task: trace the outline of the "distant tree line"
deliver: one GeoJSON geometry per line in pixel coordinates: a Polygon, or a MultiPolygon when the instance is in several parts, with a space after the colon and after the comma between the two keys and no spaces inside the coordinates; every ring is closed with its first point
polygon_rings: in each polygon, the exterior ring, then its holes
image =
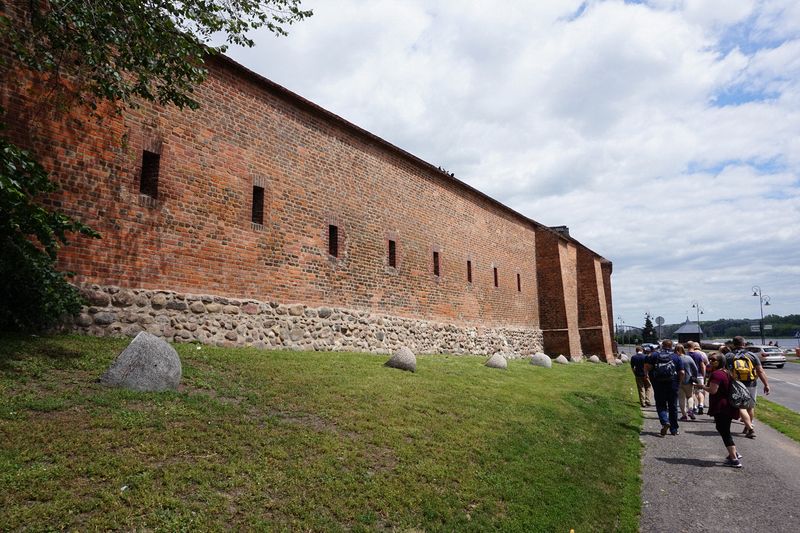
{"type": "MultiPolygon", "coordinates": [[[[729,339],[735,336],[740,335],[751,340],[760,334],[751,331],[751,325],[758,325],[759,319],[719,319],[711,321],[700,321],[704,339],[716,338],[729,339]]],[[[764,325],[772,325],[772,330],[765,330],[765,337],[793,337],[800,329],[800,314],[795,314],[783,316],[771,314],[764,317],[764,325]]],[[[634,328],[626,325],[626,329],[617,331],[615,337],[616,342],[620,344],[639,344],[643,342],[658,342],[658,330],[654,325],[650,317],[646,316],[644,328],[634,328]]],[[[666,324],[661,327],[661,338],[676,338],[675,332],[685,323],[666,324]]]]}
{"type": "MultiPolygon", "coordinates": [[[[758,325],[759,319],[719,319],[711,321],[701,321],[700,324],[704,334],[704,338],[731,338],[737,335],[752,337],[757,334],[751,331],[751,325],[758,325]]],[[[765,336],[772,337],[793,337],[797,331],[800,331],[800,314],[781,316],[772,314],[764,317],[764,325],[772,325],[772,330],[765,330],[765,336]]],[[[674,337],[674,332],[684,324],[663,325],[663,337],[668,338],[674,337]]]]}

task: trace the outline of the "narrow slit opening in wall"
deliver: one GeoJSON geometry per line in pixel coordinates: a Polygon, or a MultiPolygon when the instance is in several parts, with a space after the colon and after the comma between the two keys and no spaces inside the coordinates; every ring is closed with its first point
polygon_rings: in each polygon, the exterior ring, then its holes
{"type": "Polygon", "coordinates": [[[519,273],[516,274],[517,282],[517,288],[518,292],[521,292],[521,277],[519,273]]]}
{"type": "Polygon", "coordinates": [[[328,225],[328,254],[334,257],[338,257],[339,253],[338,232],[338,227],[335,225],[328,225]]]}
{"type": "Polygon", "coordinates": [[[264,188],[259,186],[253,185],[252,202],[251,221],[256,224],[263,225],[264,217],[264,188]]]}
{"type": "Polygon", "coordinates": [[[471,260],[467,260],[467,279],[468,283],[472,283],[472,265],[471,260]]]}
{"type": "Polygon", "coordinates": [[[390,267],[396,268],[396,241],[392,240],[388,240],[388,262],[390,267]]]}
{"type": "Polygon", "coordinates": [[[160,165],[160,154],[143,150],[141,171],[140,175],[139,190],[140,194],[156,199],[158,195],[158,181],[160,165]]]}
{"type": "Polygon", "coordinates": [[[435,251],[433,253],[433,272],[435,276],[440,276],[440,269],[439,252],[435,251]]]}
{"type": "Polygon", "coordinates": [[[494,283],[494,287],[498,287],[499,286],[498,279],[498,271],[497,267],[494,267],[493,269],[494,283]]]}

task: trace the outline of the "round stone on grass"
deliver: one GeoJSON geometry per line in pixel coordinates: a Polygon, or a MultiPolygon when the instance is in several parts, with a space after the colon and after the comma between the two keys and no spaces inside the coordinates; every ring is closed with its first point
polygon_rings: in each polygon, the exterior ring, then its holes
{"type": "Polygon", "coordinates": [[[552,368],[552,361],[550,357],[543,353],[537,351],[531,358],[531,364],[537,366],[548,368],[552,368]]]}
{"type": "Polygon", "coordinates": [[[505,357],[502,353],[498,352],[493,355],[486,361],[485,366],[490,367],[488,368],[507,369],[508,364],[505,357]]]}
{"type": "Polygon", "coordinates": [[[182,370],[180,359],[176,351],[166,341],[146,332],[140,332],[131,342],[117,357],[100,379],[100,383],[111,386],[146,392],[158,392],[168,390],[176,390],[181,380],[182,370]]]}
{"type": "Polygon", "coordinates": [[[384,366],[414,372],[416,371],[416,355],[408,348],[404,346],[395,352],[391,358],[386,362],[384,366]]]}

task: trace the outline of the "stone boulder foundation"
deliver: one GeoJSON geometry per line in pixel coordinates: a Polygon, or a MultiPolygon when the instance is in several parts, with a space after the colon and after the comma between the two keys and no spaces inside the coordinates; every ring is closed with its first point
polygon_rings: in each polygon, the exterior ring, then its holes
{"type": "Polygon", "coordinates": [[[621,354],[619,358],[623,363],[628,362],[629,362],[629,358],[627,354],[621,354]]]}
{"type": "Polygon", "coordinates": [[[531,358],[531,364],[537,366],[548,368],[552,368],[552,361],[550,357],[543,353],[539,352],[534,354],[531,358]]]}
{"type": "Polygon", "coordinates": [[[570,361],[574,363],[581,363],[585,360],[584,359],[583,355],[571,355],[570,357],[570,361]]]}
{"type": "Polygon", "coordinates": [[[384,366],[414,372],[416,371],[416,356],[410,349],[404,346],[397,350],[390,359],[386,362],[384,366]]]}
{"type": "Polygon", "coordinates": [[[498,352],[493,355],[486,361],[485,366],[492,368],[503,369],[507,369],[508,364],[506,358],[503,354],[498,352]]]}
{"type": "Polygon", "coordinates": [[[600,358],[596,355],[592,355],[588,360],[593,363],[599,363],[601,362],[600,358]]]}
{"type": "Polygon", "coordinates": [[[175,349],[162,339],[146,332],[140,332],[131,342],[117,357],[99,380],[104,385],[145,392],[158,392],[177,389],[181,379],[182,371],[181,361],[175,349]]]}
{"type": "Polygon", "coordinates": [[[559,364],[567,365],[569,362],[567,358],[562,354],[563,355],[559,355],[554,361],[559,364]]]}

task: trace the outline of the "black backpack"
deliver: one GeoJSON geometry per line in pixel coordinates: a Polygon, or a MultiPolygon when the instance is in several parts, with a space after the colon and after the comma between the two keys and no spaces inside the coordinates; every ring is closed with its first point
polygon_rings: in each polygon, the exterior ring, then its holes
{"type": "Polygon", "coordinates": [[[653,379],[656,381],[663,382],[670,381],[676,378],[677,374],[677,370],[674,361],[673,361],[671,352],[661,352],[657,354],[653,370],[653,379]]]}
{"type": "Polygon", "coordinates": [[[729,394],[729,403],[736,408],[747,409],[754,407],[755,403],[750,395],[746,386],[741,381],[731,380],[729,394]]]}

